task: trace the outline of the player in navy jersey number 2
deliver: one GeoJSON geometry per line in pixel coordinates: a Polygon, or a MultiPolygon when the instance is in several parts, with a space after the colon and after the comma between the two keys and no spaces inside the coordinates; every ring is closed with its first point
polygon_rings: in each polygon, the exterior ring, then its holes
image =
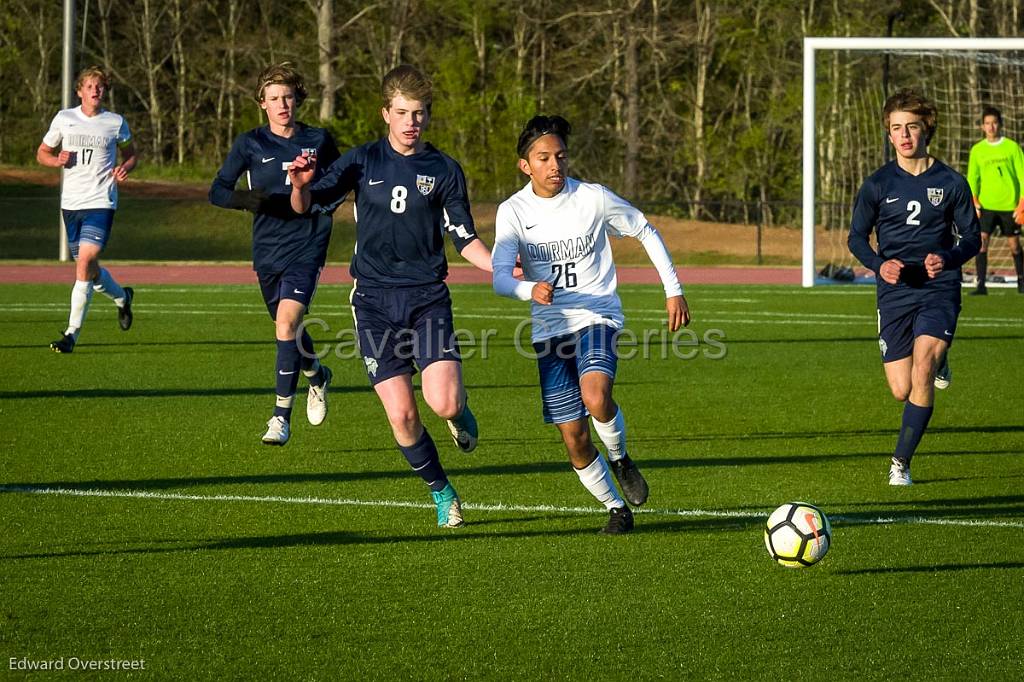
{"type": "Polygon", "coordinates": [[[978,253],[980,247],[979,226],[967,179],[927,153],[927,147],[937,128],[937,107],[918,93],[904,89],[886,100],[882,117],[897,157],[867,178],[856,197],[848,243],[851,252],[876,274],[879,342],[886,379],[895,398],[904,403],[902,423],[889,472],[889,485],[911,485],[910,462],[933,413],[936,374],[949,377],[946,355],[953,340],[961,307],[961,266],[978,253]],[[878,252],[872,248],[869,238],[873,230],[877,233],[878,252]]]}
{"type": "Polygon", "coordinates": [[[350,191],[355,193],[357,242],[350,269],[355,282],[350,296],[360,349],[369,379],[381,401],[400,451],[432,491],[439,527],[457,527],[463,523],[460,500],[441,465],[436,445],[420,420],[411,375],[419,368],[424,399],[434,412],[445,420],[458,447],[468,453],[477,445],[477,423],[468,406],[462,378],[461,359],[454,332],[450,295],[444,281],[448,273],[443,241],[447,234],[463,257],[481,270],[491,272],[491,252],[477,237],[469,207],[464,173],[458,163],[421,139],[430,119],[432,83],[415,68],[404,64],[390,71],[382,80],[382,115],[389,131],[384,138],[350,150],[329,169],[323,178],[309,185],[322,160],[298,157],[291,166],[293,208],[300,212],[331,211],[350,191]]]}
{"type": "Polygon", "coordinates": [[[668,328],[673,332],[690,322],[689,310],[669,254],[657,230],[649,224],[643,213],[599,184],[581,182],[566,175],[569,123],[561,116],[536,116],[526,124],[517,144],[520,169],[531,181],[497,208],[493,284],[496,293],[532,303],[532,339],[539,370],[544,420],[556,424],[580,481],[610,513],[604,533],[621,534],[633,529],[633,515],[611,480],[608,464],[591,442],[588,414],[608,453],[611,468],[627,501],[638,506],[648,499],[648,485],[627,452],[625,418],[611,395],[617,367],[616,340],[624,322],[609,236],[638,238],[657,269],[665,291],[668,328]],[[524,280],[517,280],[512,273],[518,257],[522,262],[524,280]]]}
{"type": "Polygon", "coordinates": [[[268,125],[245,132],[238,137],[212,184],[209,195],[210,201],[217,206],[253,211],[253,264],[267,308],[274,322],[277,348],[275,370],[276,404],[262,440],[264,444],[282,446],[290,439],[290,419],[300,371],[308,379],[307,418],[312,425],[320,425],[327,415],[327,393],[331,378],[331,371],[316,358],[312,340],[305,330],[297,338],[297,330],[314,295],[326,258],[332,225],[330,214],[298,215],[290,208],[288,167],[297,154],[306,154],[328,165],[339,157],[336,146],[328,131],[295,121],[295,112],[307,95],[302,77],[289,62],[267,67],[259,76],[254,98],[267,115],[268,125]],[[246,189],[236,189],[237,181],[245,175],[246,189]]]}

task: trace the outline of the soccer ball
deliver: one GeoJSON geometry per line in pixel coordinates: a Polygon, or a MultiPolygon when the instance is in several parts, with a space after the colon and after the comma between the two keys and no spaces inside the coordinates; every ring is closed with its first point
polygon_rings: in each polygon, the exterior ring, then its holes
{"type": "Polygon", "coordinates": [[[768,552],[775,561],[784,566],[796,568],[810,566],[821,560],[827,553],[831,545],[831,525],[825,514],[815,506],[802,502],[788,502],[779,507],[768,516],[764,534],[764,539],[768,552]]]}

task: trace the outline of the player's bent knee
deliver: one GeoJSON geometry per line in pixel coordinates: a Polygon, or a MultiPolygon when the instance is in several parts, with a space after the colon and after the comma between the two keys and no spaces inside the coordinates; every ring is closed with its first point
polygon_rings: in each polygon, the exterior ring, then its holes
{"type": "Polygon", "coordinates": [[[396,436],[407,439],[416,435],[420,427],[419,417],[415,409],[408,410],[389,411],[387,416],[391,427],[396,436]]]}
{"type": "Polygon", "coordinates": [[[910,386],[890,386],[891,392],[893,396],[897,401],[904,402],[909,399],[911,388],[910,386]]]}

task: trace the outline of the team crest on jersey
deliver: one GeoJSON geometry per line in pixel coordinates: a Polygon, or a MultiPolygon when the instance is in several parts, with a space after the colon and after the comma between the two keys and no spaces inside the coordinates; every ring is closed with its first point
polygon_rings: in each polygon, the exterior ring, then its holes
{"type": "Polygon", "coordinates": [[[938,206],[942,202],[943,196],[943,188],[933,188],[929,187],[927,190],[927,196],[930,203],[934,206],[938,206]]]}
{"type": "Polygon", "coordinates": [[[428,196],[435,186],[435,176],[417,175],[417,188],[422,195],[428,196]]]}

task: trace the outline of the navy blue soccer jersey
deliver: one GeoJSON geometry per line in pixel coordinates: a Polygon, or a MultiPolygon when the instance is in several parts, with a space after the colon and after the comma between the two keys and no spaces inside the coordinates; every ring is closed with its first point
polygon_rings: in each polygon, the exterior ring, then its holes
{"type": "Polygon", "coordinates": [[[978,252],[980,245],[979,226],[968,183],[964,177],[936,159],[928,170],[916,176],[905,171],[893,160],[868,177],[860,189],[854,206],[848,243],[850,251],[867,267],[876,273],[879,302],[890,300],[894,302],[922,291],[955,291],[958,299],[961,277],[960,267],[978,252]],[[905,264],[897,285],[888,284],[877,274],[882,264],[889,259],[897,259],[905,264]],[[940,256],[945,260],[944,270],[933,279],[927,277],[922,263],[930,252],[940,256]],[[869,239],[873,230],[877,232],[878,252],[872,248],[869,239]]]}
{"type": "Polygon", "coordinates": [[[348,151],[328,169],[326,175],[311,186],[312,212],[332,211],[348,193],[354,191],[357,228],[357,242],[350,268],[351,274],[360,284],[387,288],[430,284],[443,281],[448,274],[443,240],[446,233],[460,252],[477,237],[470,210],[464,173],[456,161],[428,144],[418,153],[406,157],[395,151],[385,137],[348,151]]]}
{"type": "Polygon", "coordinates": [[[316,153],[319,167],[325,168],[340,156],[335,143],[327,130],[296,123],[293,136],[286,138],[273,134],[267,126],[251,130],[238,136],[210,188],[209,199],[215,205],[233,209],[232,194],[240,177],[246,176],[246,189],[260,191],[273,196],[253,218],[253,266],[256,271],[266,273],[279,273],[294,263],[314,263],[321,266],[325,263],[332,223],[331,216],[322,213],[300,216],[292,211],[288,199],[291,189],[287,171],[291,161],[303,152],[316,153]]]}

